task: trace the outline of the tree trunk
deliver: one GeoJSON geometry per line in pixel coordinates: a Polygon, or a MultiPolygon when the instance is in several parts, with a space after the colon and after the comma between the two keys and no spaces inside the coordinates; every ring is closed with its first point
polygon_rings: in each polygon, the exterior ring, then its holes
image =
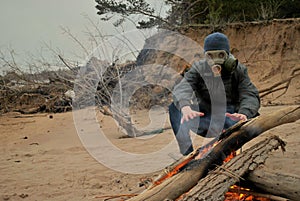
{"type": "Polygon", "coordinates": [[[300,196],[300,177],[296,175],[292,175],[286,174],[282,172],[275,172],[262,165],[261,165],[253,171],[250,171],[246,178],[248,180],[246,181],[251,181],[255,186],[267,192],[294,200],[298,200],[300,196]]]}
{"type": "Polygon", "coordinates": [[[206,157],[200,160],[193,160],[187,164],[187,166],[184,171],[182,171],[168,179],[167,179],[160,184],[152,188],[145,191],[139,195],[129,200],[133,201],[141,201],[145,200],[150,201],[173,200],[179,197],[188,191],[198,183],[198,181],[206,175],[208,171],[223,163],[224,158],[234,151],[242,147],[244,144],[267,130],[285,123],[289,123],[300,119],[300,106],[296,107],[288,107],[274,113],[258,117],[252,120],[240,128],[240,129],[218,143],[206,157]]]}

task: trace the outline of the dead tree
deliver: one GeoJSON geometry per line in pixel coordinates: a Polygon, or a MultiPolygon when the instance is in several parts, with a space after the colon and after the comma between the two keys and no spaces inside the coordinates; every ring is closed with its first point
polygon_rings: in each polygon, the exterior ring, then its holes
{"type": "Polygon", "coordinates": [[[300,119],[300,106],[296,107],[288,107],[271,114],[260,116],[243,125],[240,129],[221,141],[201,160],[193,160],[186,165],[185,169],[167,179],[160,184],[149,189],[148,189],[139,195],[129,200],[133,201],[137,200],[140,201],[145,200],[149,201],[172,200],[176,199],[187,192],[195,186],[201,178],[205,177],[209,171],[222,164],[224,159],[232,152],[242,147],[247,142],[256,137],[267,130],[283,124],[293,122],[300,119]]]}

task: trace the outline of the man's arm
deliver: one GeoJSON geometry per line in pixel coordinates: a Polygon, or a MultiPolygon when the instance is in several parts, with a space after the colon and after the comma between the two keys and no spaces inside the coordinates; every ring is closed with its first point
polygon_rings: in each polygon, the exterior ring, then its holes
{"type": "Polygon", "coordinates": [[[188,72],[185,73],[184,77],[179,84],[176,85],[173,91],[173,100],[177,108],[180,109],[184,107],[185,106],[190,106],[193,95],[194,90],[196,89],[196,85],[200,83],[199,82],[201,78],[197,68],[196,64],[193,64],[193,65],[188,72]]]}
{"type": "Polygon", "coordinates": [[[177,86],[175,86],[173,93],[173,99],[176,107],[181,111],[182,115],[181,123],[183,123],[198,116],[204,116],[204,113],[192,110],[190,106],[194,90],[197,90],[197,85],[201,80],[202,79],[199,72],[200,64],[194,63],[192,67],[185,73],[184,77],[181,81],[177,86]]]}
{"type": "Polygon", "coordinates": [[[239,96],[239,108],[238,113],[246,115],[249,119],[257,115],[260,107],[260,100],[258,91],[254,84],[251,81],[249,77],[248,72],[246,67],[240,64],[237,69],[239,74],[238,86],[239,96]]]}

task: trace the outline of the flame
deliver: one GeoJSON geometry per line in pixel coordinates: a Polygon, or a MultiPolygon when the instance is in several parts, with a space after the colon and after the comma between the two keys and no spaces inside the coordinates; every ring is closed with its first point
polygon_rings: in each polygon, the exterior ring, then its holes
{"type": "Polygon", "coordinates": [[[169,172],[161,178],[158,180],[154,182],[154,186],[158,185],[168,178],[169,178],[178,173],[181,168],[183,167],[193,159],[194,158],[189,158],[185,160],[179,164],[175,167],[169,172]]]}
{"type": "Polygon", "coordinates": [[[231,154],[227,156],[224,160],[224,162],[228,162],[229,161],[237,155],[235,151],[234,151],[230,153],[231,154]]]}
{"type": "Polygon", "coordinates": [[[225,194],[225,201],[271,201],[271,199],[263,197],[257,196],[252,195],[251,193],[254,193],[250,190],[252,189],[236,186],[238,185],[235,185],[231,186],[229,191],[225,194]]]}

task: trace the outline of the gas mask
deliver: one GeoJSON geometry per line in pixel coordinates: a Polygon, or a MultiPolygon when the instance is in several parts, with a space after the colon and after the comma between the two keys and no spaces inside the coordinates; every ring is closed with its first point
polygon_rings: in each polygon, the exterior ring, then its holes
{"type": "Polygon", "coordinates": [[[224,67],[226,71],[230,72],[230,73],[234,71],[237,66],[238,62],[238,61],[232,54],[228,54],[225,50],[212,50],[214,51],[209,51],[205,52],[205,55],[207,62],[211,68],[212,71],[215,77],[221,76],[221,72],[223,66],[224,67]]]}

